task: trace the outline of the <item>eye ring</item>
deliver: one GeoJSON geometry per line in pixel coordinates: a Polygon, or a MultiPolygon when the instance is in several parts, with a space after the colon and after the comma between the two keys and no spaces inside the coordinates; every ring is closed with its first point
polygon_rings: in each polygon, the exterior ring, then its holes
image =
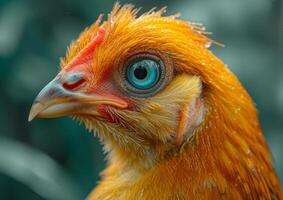
{"type": "Polygon", "coordinates": [[[173,66],[171,60],[168,55],[162,53],[158,51],[152,50],[148,50],[142,51],[135,52],[126,58],[126,62],[121,63],[121,68],[120,72],[121,82],[122,89],[133,97],[144,98],[152,96],[161,90],[171,79],[173,72],[173,66]],[[133,74],[138,75],[135,74],[136,70],[131,69],[133,68],[135,69],[139,68],[141,63],[145,64],[145,67],[147,71],[147,74],[141,73],[139,75],[141,77],[135,77],[136,83],[130,80],[129,79],[129,72],[133,77],[133,74]],[[142,78],[138,80],[137,78],[142,78]]]}

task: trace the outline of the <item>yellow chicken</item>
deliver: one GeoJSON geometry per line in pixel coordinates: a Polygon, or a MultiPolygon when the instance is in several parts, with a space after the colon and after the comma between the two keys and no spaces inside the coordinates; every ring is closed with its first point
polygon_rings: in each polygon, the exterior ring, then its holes
{"type": "Polygon", "coordinates": [[[88,197],[89,200],[126,200],[138,199],[153,200],[196,199],[200,200],[235,199],[254,200],[258,199],[277,200],[283,199],[279,181],[272,166],[271,156],[262,134],[253,102],[237,78],[208,48],[213,41],[207,38],[201,27],[176,19],[177,16],[161,16],[166,10],[150,11],[137,17],[138,10],[131,5],[120,6],[116,4],[106,21],[102,22],[102,16],[92,25],[80,34],[78,39],[69,46],[66,56],[61,60],[61,71],[39,94],[35,100],[30,113],[29,121],[36,117],[56,117],[68,115],[84,123],[89,132],[96,132],[108,153],[108,166],[103,172],[101,181],[88,197]]]}

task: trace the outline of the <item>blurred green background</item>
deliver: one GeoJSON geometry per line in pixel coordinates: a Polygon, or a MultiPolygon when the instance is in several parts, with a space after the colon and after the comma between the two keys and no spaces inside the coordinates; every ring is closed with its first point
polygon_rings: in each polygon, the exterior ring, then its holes
{"type": "MultiPolygon", "coordinates": [[[[94,22],[100,13],[109,13],[115,1],[71,0],[0,0],[0,128],[0,199],[18,200],[23,199],[84,199],[99,179],[99,173],[103,168],[105,164],[101,146],[95,137],[69,118],[49,119],[36,119],[31,124],[27,122],[28,113],[33,100],[42,87],[55,76],[59,68],[59,57],[63,56],[67,46],[71,40],[75,39],[84,28],[94,22]]],[[[154,7],[168,6],[168,13],[172,14],[180,11],[182,19],[201,23],[205,25],[208,31],[215,33],[210,37],[222,43],[227,47],[212,47],[212,51],[224,61],[232,71],[236,73],[253,98],[258,108],[261,122],[265,136],[274,156],[275,164],[279,176],[283,179],[283,57],[283,5],[281,0],[181,0],[176,1],[146,0],[128,0],[120,3],[132,3],[140,7],[145,11],[154,7]]]]}

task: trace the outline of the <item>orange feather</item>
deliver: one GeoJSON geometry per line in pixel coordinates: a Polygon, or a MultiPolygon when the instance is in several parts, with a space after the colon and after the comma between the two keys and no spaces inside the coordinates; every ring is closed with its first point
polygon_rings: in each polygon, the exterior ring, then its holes
{"type": "MultiPolygon", "coordinates": [[[[96,58],[98,63],[111,62],[115,55],[124,55],[122,51],[129,48],[136,43],[139,49],[147,45],[157,47],[173,56],[176,73],[185,73],[200,76],[204,86],[202,93],[206,109],[206,116],[203,122],[194,132],[193,136],[180,146],[169,145],[159,148],[158,163],[148,169],[141,166],[135,167],[136,159],[131,158],[131,153],[118,151],[120,155],[113,156],[109,166],[103,173],[103,180],[91,194],[88,199],[218,199],[282,199],[280,184],[272,166],[271,156],[262,134],[258,121],[256,110],[251,99],[238,80],[223,63],[205,48],[212,41],[204,36],[204,31],[199,27],[183,21],[176,20],[174,16],[162,17],[163,9],[156,12],[152,11],[136,18],[136,10],[129,6],[120,7],[116,5],[107,23],[109,34],[101,46],[99,55],[108,55],[107,60],[96,58]],[[131,165],[124,164],[125,160],[130,160],[131,165]],[[124,170],[128,167],[133,169],[124,170]]],[[[189,106],[182,107],[176,139],[178,144],[185,128],[185,116],[189,106]]]]}

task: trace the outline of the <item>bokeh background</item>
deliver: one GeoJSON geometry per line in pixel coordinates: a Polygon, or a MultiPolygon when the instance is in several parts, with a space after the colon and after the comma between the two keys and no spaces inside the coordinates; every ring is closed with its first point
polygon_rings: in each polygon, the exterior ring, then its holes
{"type": "MultiPolygon", "coordinates": [[[[98,139],[69,118],[49,119],[36,119],[31,124],[27,122],[28,113],[33,100],[42,87],[55,76],[59,68],[59,57],[63,56],[70,41],[76,38],[83,29],[94,21],[100,13],[109,13],[115,1],[73,0],[0,0],[0,199],[18,200],[23,199],[35,200],[42,199],[83,199],[96,184],[99,179],[99,173],[105,165],[104,157],[98,139]]],[[[140,7],[145,11],[154,7],[160,8],[167,5],[169,15],[180,11],[182,19],[204,24],[208,31],[215,33],[210,37],[219,42],[225,44],[225,48],[212,46],[211,50],[225,62],[232,71],[236,73],[253,98],[257,106],[263,130],[274,157],[275,165],[279,175],[283,181],[283,46],[283,5],[281,0],[178,0],[174,1],[148,0],[121,0],[121,3],[132,3],[140,7]]]]}

